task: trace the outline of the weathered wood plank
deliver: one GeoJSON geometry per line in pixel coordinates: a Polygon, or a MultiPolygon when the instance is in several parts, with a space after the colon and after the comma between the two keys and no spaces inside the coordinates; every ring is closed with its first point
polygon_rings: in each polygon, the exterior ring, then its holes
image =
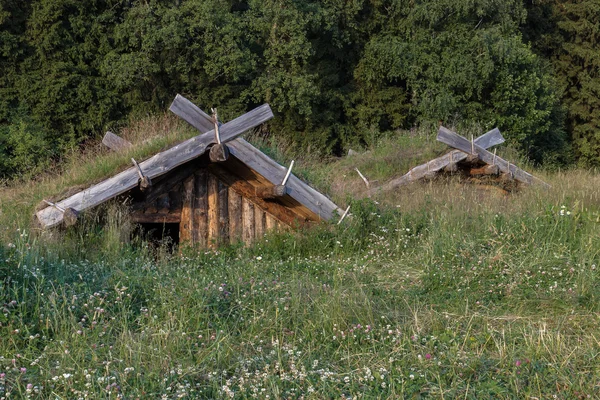
{"type": "Polygon", "coordinates": [[[211,247],[218,245],[220,232],[219,227],[218,183],[218,178],[209,173],[208,178],[208,246],[211,247]]]}
{"type": "Polygon", "coordinates": [[[229,242],[229,223],[228,196],[228,187],[222,182],[218,180],[218,213],[219,235],[219,245],[228,244],[229,242]]]}
{"type": "Polygon", "coordinates": [[[473,147],[480,160],[490,165],[497,165],[501,172],[513,175],[514,179],[527,184],[538,183],[548,187],[548,184],[519,168],[508,161],[497,156],[476,144],[472,146],[469,140],[442,126],[439,128],[438,133],[437,140],[456,148],[466,153],[471,151],[473,147]]]}
{"type": "MultiPolygon", "coordinates": [[[[383,192],[392,190],[400,186],[408,184],[419,180],[431,174],[450,166],[454,165],[453,169],[457,163],[466,159],[468,154],[458,150],[454,150],[444,155],[434,159],[424,164],[415,167],[410,170],[404,175],[394,179],[381,186],[367,191],[368,195],[373,195],[381,191],[383,192]]],[[[479,137],[473,141],[477,145],[493,146],[505,142],[498,128],[495,128],[479,137]]]]}
{"type": "Polygon", "coordinates": [[[495,128],[491,130],[480,136],[474,140],[474,143],[485,149],[504,143],[505,141],[499,129],[495,128]]]}
{"type": "MultiPolygon", "coordinates": [[[[172,112],[187,122],[198,130],[203,133],[211,132],[214,128],[214,124],[211,117],[186,98],[178,94],[177,94],[169,109],[172,112]]],[[[221,136],[223,132],[220,130],[221,136]]]]}
{"type": "Polygon", "coordinates": [[[205,169],[201,169],[195,172],[195,192],[193,216],[194,221],[193,232],[193,237],[194,243],[203,248],[206,248],[208,243],[208,188],[207,183],[208,173],[205,169]]]}
{"type": "Polygon", "coordinates": [[[228,200],[229,229],[230,242],[234,242],[242,240],[242,196],[233,189],[234,188],[229,187],[228,200]]]}
{"type": "MultiPolygon", "coordinates": [[[[214,133],[210,131],[185,141],[140,163],[139,164],[145,175],[152,179],[165,173],[184,163],[191,161],[204,153],[208,145],[214,142],[214,133]]],[[[136,167],[132,167],[100,183],[57,203],[63,208],[70,207],[80,212],[100,204],[116,196],[134,188],[138,185],[138,175],[136,167]]],[[[220,127],[221,140],[225,142],[233,139],[250,129],[263,123],[272,118],[273,114],[269,106],[265,104],[225,124],[220,127]]],[[[47,207],[35,213],[43,229],[59,225],[62,221],[63,217],[62,213],[53,207],[47,207]]]]}
{"type": "MultiPolygon", "coordinates": [[[[279,164],[243,139],[237,139],[228,143],[229,152],[242,162],[265,178],[274,185],[280,185],[287,172],[287,168],[279,164]]],[[[286,184],[287,194],[309,209],[319,218],[328,220],[343,211],[328,198],[305,183],[292,174],[286,184]]],[[[171,111],[182,118],[202,132],[207,132],[213,129],[213,122],[211,117],[206,113],[182,96],[178,95],[175,100],[176,106],[172,106],[171,111]]]]}
{"type": "Polygon", "coordinates": [[[246,246],[250,245],[254,240],[255,234],[254,223],[255,225],[254,208],[254,204],[247,199],[248,198],[242,197],[242,210],[243,228],[242,239],[246,246]]]}
{"type": "Polygon", "coordinates": [[[180,243],[192,244],[192,233],[193,221],[192,216],[193,204],[194,182],[194,177],[190,176],[184,181],[182,197],[183,199],[183,204],[181,214],[180,231],[179,235],[180,243]]]}
{"type": "Polygon", "coordinates": [[[275,230],[277,227],[277,221],[271,214],[267,213],[266,212],[265,225],[265,229],[267,232],[270,231],[275,230]]]}
{"type": "Polygon", "coordinates": [[[256,239],[260,239],[264,237],[265,231],[265,212],[259,208],[255,206],[255,213],[254,211],[255,219],[255,237],[256,239]]]}
{"type": "Polygon", "coordinates": [[[130,218],[131,222],[136,223],[156,223],[160,224],[173,223],[181,223],[181,213],[166,213],[146,214],[139,212],[135,212],[130,214],[130,218]]]}
{"type": "Polygon", "coordinates": [[[128,141],[124,139],[109,131],[107,131],[104,136],[102,142],[105,146],[114,151],[118,152],[128,150],[134,146],[128,141]]]}

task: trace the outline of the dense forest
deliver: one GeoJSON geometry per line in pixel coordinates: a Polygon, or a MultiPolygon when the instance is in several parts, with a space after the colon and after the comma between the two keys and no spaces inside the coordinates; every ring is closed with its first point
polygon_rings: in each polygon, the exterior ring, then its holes
{"type": "Polygon", "coordinates": [[[600,49],[600,0],[349,0],[28,0],[0,0],[0,177],[9,178],[41,170],[71,150],[134,118],[165,110],[176,93],[182,93],[204,108],[217,107],[224,119],[230,119],[260,103],[269,102],[277,116],[270,125],[271,134],[284,136],[299,148],[336,154],[351,145],[368,144],[384,132],[426,124],[478,125],[482,130],[498,126],[511,145],[534,161],[550,165],[600,166],[600,49]]]}

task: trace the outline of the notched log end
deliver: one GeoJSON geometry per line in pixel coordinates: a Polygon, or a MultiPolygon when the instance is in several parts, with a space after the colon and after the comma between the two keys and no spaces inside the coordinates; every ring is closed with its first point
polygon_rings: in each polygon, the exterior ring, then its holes
{"type": "Polygon", "coordinates": [[[69,227],[75,225],[77,222],[79,214],[75,209],[71,208],[66,208],[63,214],[63,224],[65,227],[69,227]]]}
{"type": "Polygon", "coordinates": [[[230,152],[229,151],[228,147],[224,144],[220,143],[222,144],[216,144],[211,147],[209,153],[209,157],[212,163],[213,162],[222,162],[226,161],[229,157],[230,152]]]}
{"type": "Polygon", "coordinates": [[[276,185],[272,186],[256,187],[256,196],[265,199],[274,199],[283,196],[287,194],[287,189],[285,185],[276,185]]]}
{"type": "Polygon", "coordinates": [[[146,176],[142,177],[144,178],[139,179],[139,186],[141,191],[144,192],[148,191],[152,186],[152,184],[151,179],[146,176]]]}

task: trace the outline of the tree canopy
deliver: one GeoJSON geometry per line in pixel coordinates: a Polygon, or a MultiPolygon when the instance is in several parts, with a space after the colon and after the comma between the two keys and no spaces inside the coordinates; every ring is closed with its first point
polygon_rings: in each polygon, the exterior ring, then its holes
{"type": "Polygon", "coordinates": [[[478,124],[484,128],[499,127],[512,145],[537,162],[568,163],[572,141],[578,159],[587,165],[600,164],[600,147],[596,43],[600,5],[595,1],[546,1],[536,5],[518,0],[427,0],[418,2],[401,0],[202,0],[31,0],[0,0],[0,177],[39,170],[74,147],[133,117],[166,109],[176,93],[182,93],[204,107],[217,107],[226,120],[263,102],[268,102],[279,116],[271,124],[271,133],[285,137],[299,149],[333,153],[356,143],[368,144],[377,133],[428,123],[478,124]]]}

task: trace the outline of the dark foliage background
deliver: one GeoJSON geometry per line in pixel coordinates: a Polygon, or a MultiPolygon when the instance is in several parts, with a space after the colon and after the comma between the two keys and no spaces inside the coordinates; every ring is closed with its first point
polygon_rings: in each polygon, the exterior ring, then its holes
{"type": "Polygon", "coordinates": [[[598,53],[597,47],[600,1],[442,0],[409,1],[399,0],[250,0],[244,1],[200,0],[0,0],[0,178],[36,173],[72,149],[133,117],[165,110],[176,93],[182,93],[204,108],[217,106],[224,119],[232,118],[262,102],[269,102],[278,116],[270,124],[270,133],[284,137],[299,150],[337,154],[350,145],[368,144],[382,132],[428,123],[479,124],[482,131],[498,125],[510,144],[537,162],[558,165],[578,161],[585,165],[600,165],[598,53]]]}

